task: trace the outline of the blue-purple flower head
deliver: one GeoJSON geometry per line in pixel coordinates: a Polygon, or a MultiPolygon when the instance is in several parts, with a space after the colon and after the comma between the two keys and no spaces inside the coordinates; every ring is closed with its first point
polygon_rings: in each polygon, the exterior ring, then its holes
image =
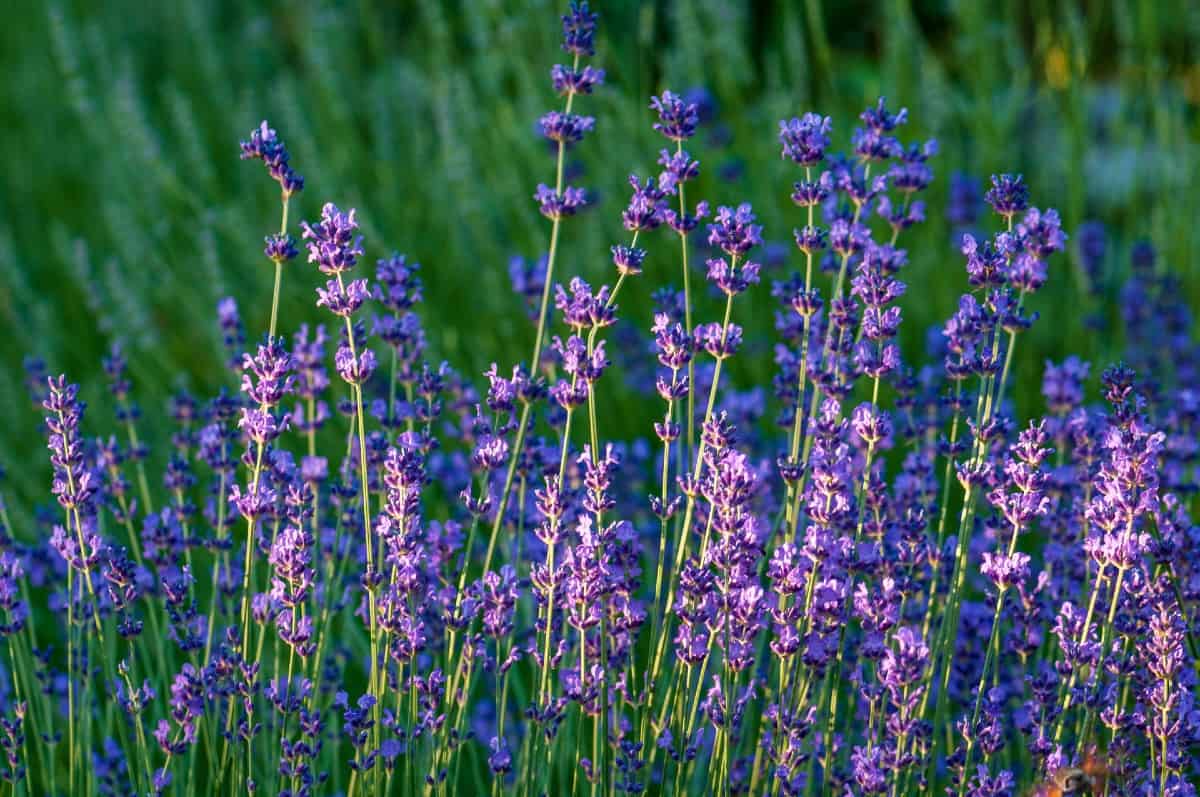
{"type": "Polygon", "coordinates": [[[938,142],[933,138],[921,143],[913,143],[906,149],[902,149],[897,160],[889,169],[889,185],[902,193],[911,194],[925,189],[933,181],[933,172],[926,162],[938,153],[938,142]]]}
{"type": "Polygon", "coordinates": [[[557,64],[552,67],[551,78],[554,89],[560,96],[568,96],[574,94],[591,94],[596,87],[603,84],[605,73],[603,69],[598,69],[591,66],[586,66],[581,69],[573,69],[563,65],[557,64]]]}
{"type": "Polygon", "coordinates": [[[699,109],[694,103],[689,103],[682,97],[669,90],[665,90],[662,95],[652,97],[649,107],[658,113],[659,121],[652,128],[671,141],[681,142],[694,136],[699,122],[699,109]]]}
{"type": "Polygon", "coordinates": [[[860,116],[863,126],[855,129],[852,135],[852,141],[855,154],[864,161],[880,161],[899,156],[904,151],[898,140],[889,133],[907,121],[907,109],[902,108],[895,114],[890,113],[886,107],[885,98],[880,97],[875,106],[867,108],[860,116]]]}
{"type": "Polygon", "coordinates": [[[578,331],[585,329],[607,327],[615,322],[615,308],[610,300],[611,292],[609,286],[601,286],[597,292],[593,295],[590,284],[580,278],[576,277],[569,282],[569,292],[560,283],[555,286],[555,306],[562,312],[564,323],[578,331]]]}
{"type": "Polygon", "coordinates": [[[780,121],[779,139],[782,145],[782,157],[787,158],[806,168],[814,166],[824,159],[825,153],[831,142],[832,120],[828,117],[809,112],[800,117],[780,121]]]}
{"type": "Polygon", "coordinates": [[[275,263],[282,263],[294,259],[298,254],[295,244],[295,240],[287,233],[269,235],[265,239],[264,255],[275,263]]]}
{"type": "Polygon", "coordinates": [[[667,313],[660,312],[655,314],[652,330],[655,336],[655,346],[659,362],[665,367],[677,371],[683,368],[693,357],[693,343],[682,325],[673,321],[667,313]]]}
{"type": "Polygon", "coordinates": [[[367,347],[354,353],[347,344],[341,344],[335,354],[335,367],[342,379],[349,384],[361,386],[370,378],[377,366],[377,360],[373,351],[367,347]]]}
{"type": "Polygon", "coordinates": [[[352,316],[370,296],[370,290],[366,279],[358,279],[347,282],[335,280],[327,280],[325,287],[317,287],[316,291],[318,295],[317,306],[328,308],[334,315],[345,318],[352,316]]]}
{"type": "Polygon", "coordinates": [[[885,653],[879,668],[881,682],[890,690],[898,691],[919,681],[929,660],[930,650],[917,629],[905,626],[897,630],[893,638],[893,647],[889,647],[885,653]]]}
{"type": "Polygon", "coordinates": [[[661,149],[658,164],[664,167],[659,176],[659,186],[662,191],[669,194],[674,194],[680,184],[693,180],[699,175],[700,164],[685,151],[681,150],[674,153],[667,149],[661,149]]]}
{"type": "Polygon", "coordinates": [[[586,192],[581,188],[569,186],[564,187],[561,193],[557,192],[551,187],[540,183],[533,197],[538,204],[540,213],[547,218],[557,220],[575,215],[581,209],[587,205],[587,199],[586,192]]]}
{"type": "Polygon", "coordinates": [[[270,128],[267,121],[263,120],[258,128],[251,132],[249,140],[240,143],[243,159],[258,159],[264,162],[271,177],[279,183],[285,197],[290,197],[303,189],[304,179],[292,169],[289,163],[289,153],[274,129],[270,128]]]}
{"type": "Polygon", "coordinates": [[[589,57],[595,54],[594,39],[598,15],[591,12],[586,0],[579,2],[572,0],[568,13],[562,16],[563,42],[562,46],[563,50],[578,58],[589,57]]]}
{"type": "Polygon", "coordinates": [[[584,135],[593,130],[595,123],[594,117],[556,111],[550,111],[542,116],[539,120],[539,128],[546,139],[568,146],[577,143],[583,139],[584,135]]]}
{"type": "Polygon", "coordinates": [[[829,228],[828,243],[832,251],[841,257],[848,257],[863,251],[871,242],[870,229],[862,224],[855,224],[845,219],[836,219],[829,228]]]}
{"type": "Polygon", "coordinates": [[[283,344],[282,338],[276,337],[258,346],[255,354],[246,353],[243,355],[241,389],[253,403],[263,407],[273,407],[278,405],[286,395],[291,394],[295,387],[295,378],[292,374],[293,368],[293,361],[283,344]]]}
{"type": "Polygon", "coordinates": [[[1060,215],[1053,208],[1042,211],[1035,207],[1030,207],[1017,227],[1023,249],[1029,254],[1040,259],[1064,249],[1067,237],[1062,229],[1060,215]]]}
{"type": "Polygon", "coordinates": [[[633,276],[641,273],[643,263],[646,253],[644,249],[622,245],[615,245],[611,247],[613,262],[619,274],[626,276],[633,276]]]}
{"type": "Polygon", "coordinates": [[[1004,591],[1024,583],[1029,578],[1029,555],[1021,552],[1014,552],[1013,554],[984,552],[982,556],[981,572],[990,579],[998,590],[1004,591]]]}
{"type": "Polygon", "coordinates": [[[755,215],[749,203],[743,203],[735,209],[725,206],[719,208],[713,223],[708,226],[708,243],[732,257],[741,256],[762,242],[762,226],[755,224],[755,215]]]}
{"type": "Polygon", "coordinates": [[[991,177],[992,187],[986,192],[984,199],[993,209],[996,213],[1008,219],[1028,208],[1028,187],[1025,183],[1022,175],[999,174],[991,177]]]}
{"type": "Polygon", "coordinates": [[[799,207],[816,207],[823,204],[834,191],[834,175],[829,171],[825,171],[815,180],[804,180],[795,183],[793,192],[791,196],[793,202],[799,207]]]}
{"type": "Polygon", "coordinates": [[[394,252],[390,257],[376,261],[376,282],[373,293],[375,299],[392,311],[398,313],[411,309],[414,305],[422,301],[422,282],[418,275],[420,264],[408,261],[405,255],[394,252]]]}
{"type": "Polygon", "coordinates": [[[732,296],[742,293],[751,285],[759,283],[760,264],[750,261],[744,261],[740,264],[732,263],[724,258],[710,258],[706,264],[706,275],[708,280],[727,296],[732,296]]]}
{"type": "Polygon", "coordinates": [[[347,213],[342,212],[332,203],[326,203],[322,209],[321,220],[315,224],[302,222],[302,236],[309,251],[308,262],[317,264],[320,271],[331,276],[335,276],[350,270],[356,265],[358,257],[363,253],[361,236],[354,235],[358,225],[355,217],[356,212],[353,208],[347,213]]]}
{"type": "Polygon", "coordinates": [[[644,183],[639,181],[637,175],[631,174],[628,181],[634,190],[628,205],[622,215],[623,224],[628,231],[635,232],[653,230],[662,224],[664,217],[664,192],[653,178],[647,178],[644,183]]]}
{"type": "Polygon", "coordinates": [[[997,249],[989,239],[979,243],[972,234],[963,234],[960,252],[966,257],[966,270],[968,274],[968,284],[973,288],[989,289],[1005,284],[1007,277],[1007,267],[1005,255],[997,249]]]}
{"type": "Polygon", "coordinates": [[[715,359],[721,360],[733,356],[740,347],[743,336],[743,331],[741,327],[735,324],[725,326],[718,322],[698,325],[693,331],[694,343],[695,348],[706,352],[715,359]]]}
{"type": "Polygon", "coordinates": [[[271,596],[282,607],[292,608],[303,604],[311,593],[315,582],[315,573],[311,563],[314,540],[304,529],[294,526],[289,526],[279,531],[271,547],[268,560],[273,568],[271,587],[271,596]]]}

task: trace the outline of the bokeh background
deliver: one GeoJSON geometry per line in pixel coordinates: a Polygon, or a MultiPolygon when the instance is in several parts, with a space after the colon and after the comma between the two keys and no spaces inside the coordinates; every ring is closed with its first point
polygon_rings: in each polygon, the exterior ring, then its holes
{"type": "MultiPolygon", "coordinates": [[[[23,385],[22,358],[33,354],[85,385],[85,399],[106,406],[100,359],[113,340],[124,341],[147,426],[153,430],[175,388],[209,392],[232,379],[223,367],[215,310],[218,297],[236,295],[252,338],[266,328],[272,274],[260,241],[278,225],[278,193],[259,165],[239,162],[237,142],[265,117],[279,130],[308,186],[293,204],[293,219],[313,218],[325,200],[359,208],[370,263],[396,249],[422,263],[431,354],[470,374],[527,357],[533,331],[508,279],[510,257],[540,255],[549,229],[530,198],[537,182],[553,182],[552,153],[534,132],[538,115],[559,105],[549,86],[548,69],[558,60],[560,2],[302,2],[17,0],[0,33],[0,455],[16,496],[45,496],[44,445],[23,385]]],[[[559,276],[610,277],[608,246],[625,238],[619,222],[629,172],[651,173],[662,140],[652,131],[648,97],[664,89],[704,91],[709,116],[693,150],[705,166],[698,195],[720,205],[752,201],[773,247],[765,282],[785,276],[799,259],[788,243],[800,216],[787,198],[796,168],[778,157],[777,120],[812,110],[834,117],[836,148],[846,148],[857,114],[880,94],[911,112],[902,140],[936,136],[941,144],[926,225],[904,237],[910,252],[903,344],[906,358],[921,360],[928,330],[949,315],[965,281],[946,209],[955,172],[983,180],[996,170],[1025,173],[1036,205],[1059,207],[1073,241],[1034,308],[1051,319],[1021,339],[1015,395],[1019,410],[1038,410],[1041,363],[1072,351],[1104,365],[1122,347],[1119,293],[1133,242],[1148,238],[1193,302],[1200,297],[1197,162],[1200,87],[1200,5],[1188,0],[1034,0],[1010,4],[955,0],[634,3],[601,1],[597,64],[608,72],[607,87],[579,107],[597,119],[597,132],[572,154],[572,169],[599,199],[591,212],[565,225],[559,276]]],[[[652,288],[678,280],[675,238],[647,240],[650,257],[643,282],[622,296],[622,316],[647,328],[652,288]]],[[[737,312],[763,341],[754,355],[734,360],[738,384],[769,387],[771,299],[765,284],[737,312]]],[[[319,316],[312,304],[316,274],[299,259],[285,278],[283,329],[319,316]]],[[[648,429],[633,393],[614,386],[605,399],[631,435],[648,429]]]]}

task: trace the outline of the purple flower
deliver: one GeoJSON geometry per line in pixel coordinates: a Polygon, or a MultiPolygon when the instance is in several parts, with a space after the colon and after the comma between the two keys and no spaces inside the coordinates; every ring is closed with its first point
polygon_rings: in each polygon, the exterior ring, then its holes
{"type": "Polygon", "coordinates": [[[1053,209],[1042,211],[1035,207],[1031,207],[1025,213],[1021,221],[1017,226],[1017,233],[1024,251],[1036,259],[1041,260],[1052,254],[1063,250],[1065,246],[1066,236],[1061,227],[1061,220],[1057,211],[1053,209]]]}
{"type": "Polygon", "coordinates": [[[813,226],[804,226],[806,227],[794,230],[794,236],[797,247],[803,252],[810,254],[815,254],[826,247],[828,235],[827,231],[819,227],[813,226]]]}
{"type": "Polygon", "coordinates": [[[663,171],[659,177],[659,188],[670,195],[676,193],[678,186],[698,177],[700,170],[699,162],[691,158],[688,152],[681,150],[674,153],[667,149],[661,149],[658,161],[659,165],[663,166],[663,171]]]}
{"type": "Polygon", "coordinates": [[[891,424],[887,414],[869,402],[864,402],[855,408],[850,426],[854,434],[865,443],[871,446],[882,447],[888,447],[892,432],[891,424]]]}
{"type": "Polygon", "coordinates": [[[796,182],[791,197],[793,202],[800,207],[815,207],[824,203],[832,194],[834,190],[834,178],[831,172],[825,170],[817,180],[796,182]]]}
{"type": "Polygon", "coordinates": [[[604,70],[586,66],[578,70],[574,70],[562,65],[554,65],[551,71],[552,84],[555,92],[562,96],[568,96],[574,94],[591,94],[597,86],[603,84],[605,74],[604,70]]]}
{"type": "Polygon", "coordinates": [[[509,447],[505,438],[490,434],[485,434],[480,439],[472,456],[472,461],[481,469],[487,471],[494,470],[506,464],[508,459],[509,447]]]}
{"type": "Polygon", "coordinates": [[[569,410],[580,406],[587,401],[590,391],[588,383],[582,382],[574,385],[568,380],[560,380],[550,387],[549,394],[560,407],[569,410]]]}
{"type": "Polygon", "coordinates": [[[347,282],[336,280],[327,280],[324,288],[319,287],[315,289],[318,296],[317,307],[327,307],[337,317],[347,318],[353,315],[371,295],[367,279],[358,279],[347,282]]]}
{"type": "MultiPolygon", "coordinates": [[[[21,598],[21,582],[26,578],[20,559],[10,551],[0,552],[0,610],[5,613],[7,620],[0,623],[0,636],[9,636],[22,631],[28,616],[29,607],[21,598]]],[[[132,563],[125,557],[109,548],[104,577],[112,584],[109,574],[114,571],[114,564],[119,575],[116,579],[122,583],[117,586],[113,603],[115,608],[122,609],[137,597],[137,589],[133,581],[135,576],[132,563]]],[[[114,594],[110,588],[110,598],[114,594]]]]}
{"type": "Polygon", "coordinates": [[[659,312],[655,316],[652,328],[655,338],[655,344],[658,360],[665,367],[675,371],[684,368],[691,359],[693,352],[693,344],[681,323],[672,323],[669,314],[659,312]]]}
{"type": "Polygon", "coordinates": [[[358,257],[363,254],[361,237],[354,234],[358,227],[354,208],[345,214],[332,203],[326,203],[322,209],[320,223],[301,222],[302,238],[308,242],[308,262],[316,264],[321,272],[331,276],[342,274],[354,268],[358,257]]]}
{"type": "Polygon", "coordinates": [[[295,245],[295,241],[290,234],[272,234],[265,238],[266,245],[264,251],[267,258],[275,262],[280,263],[294,259],[299,253],[295,245]]]}
{"type": "Polygon", "coordinates": [[[996,249],[991,241],[986,241],[981,244],[970,234],[964,234],[962,238],[961,251],[966,258],[966,268],[968,275],[968,284],[973,288],[989,288],[1004,285],[1007,279],[1007,268],[1005,255],[996,249]]]}
{"type": "Polygon", "coordinates": [[[887,785],[887,774],[883,768],[881,760],[881,751],[880,747],[865,748],[857,745],[851,754],[851,771],[855,781],[864,794],[874,794],[883,793],[887,785]]]}
{"type": "Polygon", "coordinates": [[[886,649],[879,665],[881,681],[892,694],[893,700],[902,701],[906,688],[915,685],[921,681],[929,661],[930,650],[916,629],[908,626],[897,629],[892,639],[893,644],[886,649]]]}
{"type": "Polygon", "coordinates": [[[301,462],[301,478],[306,484],[315,485],[324,481],[328,478],[329,472],[328,462],[325,457],[317,456],[305,456],[301,462]]]}
{"type": "Polygon", "coordinates": [[[643,263],[646,253],[643,249],[621,245],[613,245],[611,249],[613,257],[613,262],[617,269],[619,274],[626,276],[633,276],[641,273],[643,263]]]}
{"type": "Polygon", "coordinates": [[[488,767],[494,776],[501,776],[512,771],[512,757],[505,742],[494,736],[489,741],[489,753],[487,757],[488,767]]]}
{"type": "Polygon", "coordinates": [[[696,104],[687,102],[683,97],[666,89],[660,96],[652,96],[649,107],[658,113],[659,121],[653,125],[653,129],[672,141],[681,142],[694,136],[699,119],[699,110],[696,104]]]}
{"type": "Polygon", "coordinates": [[[53,469],[52,491],[60,505],[66,510],[78,510],[82,518],[89,519],[95,515],[94,501],[99,485],[96,476],[85,467],[83,444],[79,430],[85,405],[77,400],[78,386],[67,382],[64,375],[47,379],[48,391],[42,405],[46,413],[45,422],[49,435],[47,446],[51,453],[50,459],[53,469]]]}
{"type": "Polygon", "coordinates": [[[702,349],[717,360],[725,359],[736,353],[742,341],[742,328],[735,324],[731,324],[726,328],[720,323],[699,324],[693,331],[696,349],[702,349]]]}
{"type": "Polygon", "coordinates": [[[991,176],[992,187],[984,195],[985,202],[991,206],[996,213],[1006,218],[1010,219],[1015,215],[1024,211],[1028,206],[1028,186],[1024,183],[1022,175],[1000,174],[991,176]]]}
{"type": "Polygon", "coordinates": [[[615,322],[615,306],[610,303],[611,292],[608,286],[601,286],[597,292],[593,295],[590,285],[576,276],[569,284],[569,292],[560,284],[555,286],[555,306],[563,315],[564,322],[578,332],[590,328],[604,328],[615,322]]]}
{"type": "Polygon", "coordinates": [[[554,189],[543,184],[539,184],[534,196],[539,205],[539,210],[542,215],[550,219],[560,219],[572,216],[588,203],[584,189],[569,186],[565,186],[561,194],[556,193],[554,189]]]}
{"type": "Polygon", "coordinates": [[[281,606],[290,609],[301,605],[306,601],[314,586],[315,572],[311,565],[311,551],[314,541],[306,531],[297,527],[290,526],[281,530],[276,536],[270,550],[269,561],[274,569],[271,591],[272,599],[281,606]]]}
{"type": "Polygon", "coordinates": [[[759,264],[749,261],[744,261],[735,265],[736,261],[731,263],[724,258],[715,258],[707,260],[707,279],[728,296],[733,296],[744,292],[750,285],[758,283],[760,268],[759,264]]]}
{"type": "Polygon", "coordinates": [[[356,353],[347,345],[340,345],[335,355],[335,366],[338,373],[345,382],[352,385],[363,385],[374,372],[377,366],[376,356],[370,348],[364,348],[356,353]]]}
{"type": "Polygon", "coordinates": [[[708,244],[718,248],[730,256],[735,257],[743,255],[752,248],[762,243],[762,226],[754,224],[755,216],[749,203],[743,203],[735,209],[723,206],[719,208],[713,224],[708,225],[708,244]]]}
{"type": "Polygon", "coordinates": [[[927,160],[938,153],[938,142],[934,139],[930,139],[922,144],[914,143],[907,148],[900,151],[898,162],[892,164],[888,171],[889,185],[904,194],[909,195],[925,189],[932,182],[933,176],[932,171],[927,164],[927,160]]]}
{"type": "MultiPolygon", "coordinates": [[[[51,547],[56,551],[67,565],[78,572],[89,571],[100,562],[104,546],[100,536],[92,529],[86,526],[79,535],[82,539],[82,547],[77,536],[60,525],[54,525],[49,542],[51,547]]],[[[88,521],[90,526],[95,521],[88,521]]]]}
{"type": "Polygon", "coordinates": [[[289,416],[285,416],[279,421],[268,411],[251,407],[243,407],[237,425],[251,442],[261,446],[265,446],[274,441],[287,426],[289,416]]]}
{"type": "Polygon", "coordinates": [[[197,740],[197,723],[203,713],[204,707],[204,696],[203,685],[199,674],[192,664],[185,663],[175,678],[170,688],[170,713],[175,732],[166,719],[160,720],[154,734],[163,752],[178,755],[197,740]]]}
{"type": "Polygon", "coordinates": [[[241,390],[252,402],[263,408],[269,408],[277,406],[285,396],[294,392],[296,381],[292,373],[293,363],[283,344],[282,338],[276,338],[259,345],[256,354],[243,354],[241,390]]]}
{"type": "Polygon", "coordinates": [[[593,130],[595,121],[593,117],[555,111],[551,111],[540,117],[539,124],[542,134],[546,139],[566,145],[575,144],[582,140],[585,134],[593,130]]]}
{"type": "Polygon", "coordinates": [[[836,185],[850,200],[853,205],[857,208],[867,209],[872,201],[887,189],[888,179],[886,174],[869,177],[867,169],[861,165],[847,165],[836,170],[835,177],[836,185]]]}
{"type": "Polygon", "coordinates": [[[829,146],[832,123],[831,119],[811,112],[800,118],[794,118],[780,122],[779,138],[782,145],[782,156],[789,159],[806,168],[814,166],[824,159],[825,151],[829,146]]]}
{"type": "Polygon", "coordinates": [[[621,216],[626,229],[632,232],[652,230],[663,224],[664,191],[659,188],[654,179],[648,177],[643,185],[636,175],[630,175],[629,182],[634,189],[629,204],[621,216]]]}
{"type": "Polygon", "coordinates": [[[859,115],[864,127],[855,129],[852,135],[852,142],[855,154],[865,161],[879,161],[899,156],[903,150],[899,142],[892,136],[887,134],[907,121],[907,109],[902,109],[894,115],[887,111],[884,98],[880,97],[874,107],[869,107],[859,115]]]}
{"type": "Polygon", "coordinates": [[[994,777],[990,775],[986,765],[980,764],[976,773],[967,783],[965,794],[969,797],[1012,797],[1016,786],[1015,780],[1012,773],[1008,770],[1002,770],[994,777]]]}
{"type": "Polygon", "coordinates": [[[289,154],[282,141],[278,138],[275,130],[270,128],[267,121],[263,120],[258,128],[251,131],[249,140],[240,143],[242,159],[258,159],[264,162],[271,177],[279,183],[285,198],[292,196],[302,190],[304,185],[304,178],[293,171],[289,164],[289,154]]]}
{"type": "Polygon", "coordinates": [[[663,213],[664,219],[669,227],[681,236],[686,236],[698,226],[700,220],[709,216],[709,204],[703,200],[695,206],[694,213],[678,212],[668,207],[663,213]]]}
{"type": "Polygon", "coordinates": [[[481,615],[483,632],[494,639],[505,637],[513,630],[515,609],[519,594],[515,569],[510,565],[504,565],[500,572],[490,571],[484,575],[479,584],[479,599],[482,610],[481,615]]]}
{"type": "Polygon", "coordinates": [[[372,294],[375,299],[394,313],[400,313],[409,310],[422,301],[422,281],[417,275],[421,267],[419,263],[409,262],[404,254],[393,253],[390,257],[376,261],[376,282],[372,294]]]}
{"type": "Polygon", "coordinates": [[[864,250],[870,242],[870,230],[862,224],[854,224],[850,221],[843,219],[837,219],[831,224],[829,232],[829,245],[831,250],[840,257],[847,258],[864,250]]]}
{"type": "Polygon", "coordinates": [[[1041,466],[1050,451],[1044,444],[1047,438],[1044,429],[1045,423],[1032,423],[1022,432],[1017,442],[1010,448],[1010,455],[1004,464],[1005,482],[988,493],[988,499],[1006,520],[1014,535],[1028,530],[1033,521],[1048,514],[1051,506],[1049,498],[1045,493],[1046,475],[1041,466]]]}
{"type": "Polygon", "coordinates": [[[981,572],[1002,592],[1016,586],[1024,584],[1029,576],[1029,564],[1030,558],[1027,554],[1016,552],[1010,555],[1003,553],[984,552],[981,572]]]}
{"type": "Polygon", "coordinates": [[[587,1],[571,0],[569,12],[562,17],[563,42],[562,49],[577,58],[594,56],[594,36],[598,15],[590,12],[587,1]]]}

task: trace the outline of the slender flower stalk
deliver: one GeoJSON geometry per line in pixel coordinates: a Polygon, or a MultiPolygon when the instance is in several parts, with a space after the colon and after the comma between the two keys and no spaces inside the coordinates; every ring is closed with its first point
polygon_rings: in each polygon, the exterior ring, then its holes
{"type": "MultiPolygon", "coordinates": [[[[700,203],[692,216],[688,214],[685,192],[686,183],[699,176],[699,165],[684,149],[684,142],[694,137],[699,121],[699,107],[669,90],[651,99],[650,108],[658,113],[659,121],[653,125],[654,129],[676,145],[674,155],[667,149],[662,150],[658,162],[665,168],[659,179],[659,185],[665,192],[678,194],[678,212],[670,211],[665,216],[667,223],[679,235],[683,287],[684,327],[688,335],[693,333],[691,277],[689,261],[689,234],[707,213],[707,203],[700,203]]],[[[696,449],[695,426],[695,395],[689,389],[685,410],[687,443],[685,463],[693,463],[696,449]]],[[[695,384],[695,375],[693,365],[689,361],[688,384],[695,384]]]]}
{"type": "MultiPolygon", "coordinates": [[[[542,215],[552,222],[543,288],[538,313],[534,344],[529,366],[531,379],[536,380],[541,367],[547,320],[562,220],[573,215],[589,203],[585,190],[565,184],[565,158],[568,147],[579,142],[594,126],[594,118],[573,114],[572,109],[576,96],[590,94],[603,82],[605,71],[588,66],[581,67],[581,60],[595,55],[594,38],[598,15],[591,12],[586,0],[571,0],[570,11],[562,17],[563,50],[572,56],[571,68],[557,64],[551,71],[552,82],[556,91],[565,98],[562,112],[549,112],[538,121],[542,134],[556,145],[555,187],[539,184],[534,198],[542,215]]],[[[523,452],[533,407],[532,403],[524,403],[490,534],[485,566],[486,573],[507,510],[519,458],[523,452]]]]}
{"type": "Polygon", "coordinates": [[[255,159],[263,161],[270,176],[280,185],[282,212],[279,232],[266,238],[265,254],[274,266],[274,276],[268,335],[268,340],[274,340],[276,333],[283,264],[298,255],[294,241],[288,233],[290,199],[304,188],[304,179],[292,169],[288,151],[274,129],[270,128],[267,121],[263,120],[258,128],[252,130],[249,139],[240,143],[243,159],[255,159]]]}

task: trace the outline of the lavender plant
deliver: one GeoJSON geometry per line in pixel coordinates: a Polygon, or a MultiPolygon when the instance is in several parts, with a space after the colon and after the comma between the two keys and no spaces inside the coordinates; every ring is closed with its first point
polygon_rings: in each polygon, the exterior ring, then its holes
{"type": "MultiPolygon", "coordinates": [[[[30,393],[43,410],[55,503],[31,528],[15,528],[0,501],[0,634],[8,650],[0,701],[0,776],[15,794],[663,794],[844,795],[1195,794],[1200,770],[1197,526],[1199,372],[1187,310],[1142,250],[1128,289],[1148,305],[1128,321],[1131,363],[1104,369],[1097,392],[1089,364],[1075,358],[1044,367],[1045,417],[1017,418],[1009,388],[1023,333],[1039,320],[1039,294],[1067,240],[1056,211],[1035,208],[1021,176],[996,175],[984,196],[995,223],[977,218],[978,191],[958,177],[949,213],[962,234],[963,294],[925,351],[904,350],[906,231],[925,220],[937,142],[900,140],[908,115],[879,101],[864,111],[839,155],[834,120],[812,113],[779,123],[782,157],[795,164],[796,274],[772,281],[779,307],[770,331],[745,310],[765,275],[764,231],[748,201],[710,206],[684,197],[701,166],[684,148],[702,117],[698,103],[667,89],[650,101],[652,127],[675,145],[658,153],[659,174],[635,176],[609,252],[615,276],[600,286],[560,274],[561,226],[592,198],[566,182],[565,153],[595,127],[573,104],[602,86],[604,72],[591,66],[597,15],[573,2],[561,23],[569,64],[550,70],[564,107],[539,120],[556,156],[556,181],[533,196],[551,228],[545,260],[514,260],[513,313],[531,318],[532,357],[473,377],[431,357],[417,265],[396,252],[379,257],[372,280],[353,271],[376,243],[360,237],[356,211],[328,204],[301,231],[313,271],[288,274],[315,287],[317,305],[338,317],[336,347],[324,326],[294,325],[279,301],[283,267],[299,253],[288,231],[289,201],[304,185],[266,121],[242,145],[243,157],[262,159],[282,191],[282,228],[266,242],[275,277],[269,325],[250,352],[234,297],[221,301],[217,316],[234,383],[204,401],[181,393],[172,402],[170,440],[143,440],[121,349],[104,361],[121,436],[94,433],[76,384],[30,361],[30,393]],[[656,396],[641,439],[614,440],[604,410],[622,375],[609,353],[648,363],[656,396]],[[739,392],[737,365],[774,347],[773,397],[739,392]],[[680,289],[656,267],[662,226],[678,239],[680,289]],[[619,297],[654,292],[653,318],[622,317],[619,297]],[[157,490],[146,454],[156,444],[170,452],[157,490]],[[33,623],[53,611],[61,624],[33,623]]],[[[594,219],[616,231],[616,213],[594,219]]]]}

